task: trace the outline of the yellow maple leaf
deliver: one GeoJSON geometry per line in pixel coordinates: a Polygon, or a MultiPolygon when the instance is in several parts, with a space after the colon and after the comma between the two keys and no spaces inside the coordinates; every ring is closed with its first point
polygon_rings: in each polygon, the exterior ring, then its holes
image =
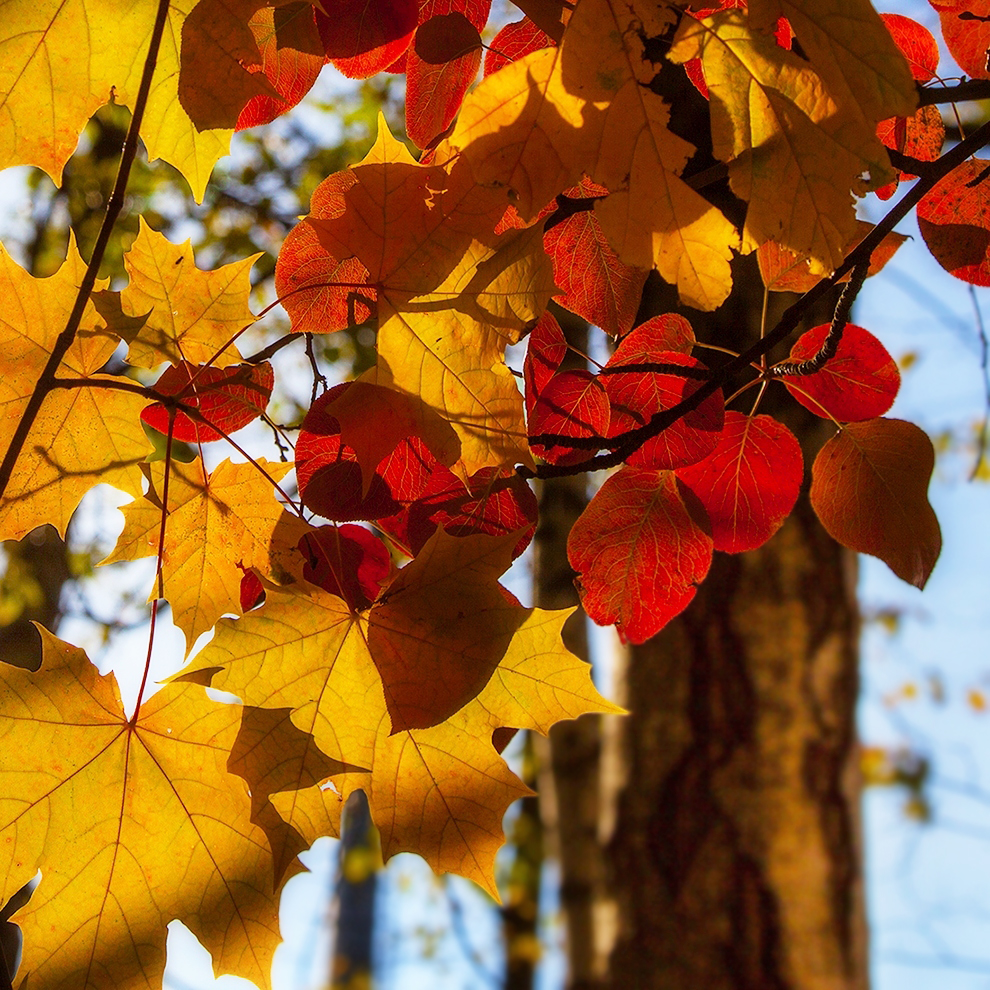
{"type": "MultiPolygon", "coordinates": [[[[112,0],[75,0],[29,3],[18,0],[0,2],[0,169],[15,164],[39,165],[59,186],[63,167],[74,150],[85,123],[100,106],[109,101],[131,106],[138,90],[158,6],[157,0],[146,0],[124,5],[112,0]]],[[[197,200],[201,201],[214,164],[229,150],[231,130],[197,130],[177,100],[181,28],[195,0],[171,2],[141,131],[150,159],[163,158],[185,175],[197,200]]]]}
{"type": "Polygon", "coordinates": [[[243,360],[233,339],[256,319],[247,304],[250,291],[250,270],[260,253],[211,271],[202,271],[196,267],[190,242],[174,245],[140,218],[140,232],[123,259],[131,281],[121,293],[121,305],[125,315],[133,317],[148,315],[144,324],[126,339],[129,344],[128,361],[139,367],[154,368],[166,361],[176,364],[182,361],[225,367],[243,360]]]}
{"type": "MultiPolygon", "coordinates": [[[[669,56],[675,62],[701,58],[711,99],[714,154],[728,163],[731,189],[748,204],[743,240],[750,249],[771,240],[802,256],[811,257],[814,272],[831,271],[842,261],[847,244],[855,237],[856,223],[852,192],[866,192],[861,176],[868,172],[877,186],[891,175],[886,151],[875,134],[878,121],[908,106],[915,88],[903,56],[891,66],[902,65],[906,79],[901,94],[890,84],[886,102],[851,95],[841,77],[837,83],[829,72],[823,77],[814,63],[780,47],[772,35],[753,29],[746,11],[727,10],[701,22],[684,17],[669,56]]],[[[894,49],[888,32],[876,17],[876,28],[894,49]]],[[[855,24],[847,13],[835,22],[855,24]]]]}
{"type": "MultiPolygon", "coordinates": [[[[504,840],[500,822],[509,803],[528,792],[495,751],[490,736],[497,726],[533,727],[545,732],[553,722],[591,711],[619,711],[599,696],[590,682],[589,669],[562,646],[559,630],[567,614],[525,609],[504,598],[493,575],[511,555],[512,537],[449,537],[440,530],[424,549],[425,563],[407,567],[370,611],[355,616],[343,601],[311,586],[301,586],[295,595],[271,590],[265,605],[234,622],[221,619],[213,641],[194,660],[191,671],[215,671],[214,686],[235,692],[253,706],[293,709],[292,720],[332,760],[368,771],[345,774],[330,792],[314,787],[272,795],[272,803],[310,841],[339,820],[340,801],[353,789],[366,789],[386,857],[411,849],[421,854],[438,873],[452,871],[468,876],[496,897],[493,869],[495,853],[504,840]],[[462,704],[437,725],[399,730],[391,717],[399,690],[438,717],[449,711],[451,702],[462,704]],[[478,632],[472,633],[459,596],[450,591],[457,577],[476,590],[486,584],[491,594],[489,615],[478,618],[478,632]],[[394,647],[406,637],[418,639],[418,665],[395,664],[394,647]],[[449,671],[476,672],[474,694],[445,683],[449,671]],[[502,640],[487,647],[480,641],[486,636],[502,640]],[[449,564],[450,581],[441,576],[449,564]],[[391,639],[383,649],[382,632],[391,639]]],[[[413,707],[400,698],[399,717],[413,707]]]]}
{"type": "Polygon", "coordinates": [[[695,148],[668,129],[669,107],[648,88],[657,68],[645,55],[643,34],[660,34],[669,13],[666,6],[637,5],[608,0],[582,0],[568,23],[560,48],[538,51],[488,76],[466,100],[448,143],[470,164],[477,182],[504,189],[525,220],[533,217],[547,202],[586,174],[611,191],[594,209],[609,240],[625,264],[656,268],[664,279],[677,286],[683,302],[707,310],[715,309],[731,291],[730,250],[738,245],[738,232],[720,212],[678,177],[695,148]]]}
{"type": "MultiPolygon", "coordinates": [[[[172,460],[168,480],[168,502],[162,560],[164,596],[172,606],[174,621],[185,634],[189,647],[226,612],[240,612],[239,595],[244,569],[256,567],[268,574],[273,533],[282,520],[284,507],[274,499],[273,486],[292,468],[292,464],[265,462],[236,464],[226,459],[209,474],[200,458],[186,464],[172,460]]],[[[144,466],[149,482],[149,493],[124,507],[125,525],[114,551],[103,563],[158,555],[164,498],[165,460],[144,466]]],[[[158,597],[158,588],[153,588],[150,597],[158,597]]]]}
{"type": "MultiPolygon", "coordinates": [[[[379,329],[376,383],[418,396],[455,430],[461,442],[459,470],[465,477],[484,467],[530,462],[521,397],[503,358],[506,346],[518,340],[525,326],[542,313],[555,289],[539,230],[513,230],[500,235],[493,233],[504,209],[504,196],[477,186],[468,168],[455,162],[451,168],[418,165],[380,119],[377,142],[363,161],[341,177],[334,175],[334,206],[307,220],[329,257],[339,262],[353,256],[368,272],[368,282],[377,289],[379,329]]],[[[438,446],[446,439],[437,433],[433,438],[438,446]]]]}
{"type": "MultiPolygon", "coordinates": [[[[141,395],[112,387],[122,380],[96,373],[112,355],[118,341],[90,301],[86,304],[76,338],[57,371],[60,379],[86,379],[85,387],[55,388],[47,395],[13,469],[0,510],[0,539],[18,539],[43,522],[51,522],[63,536],[71,515],[86,491],[102,481],[137,496],[143,487],[140,464],[151,448],[140,422],[140,411],[148,402],[141,395]]],[[[0,245],[0,285],[5,303],[0,318],[0,330],[5,372],[0,378],[0,457],[6,452],[57,339],[67,322],[86,268],[71,237],[66,262],[51,277],[39,280],[21,269],[0,245]]]]}
{"type": "Polygon", "coordinates": [[[266,986],[279,931],[272,858],[264,830],[251,822],[251,799],[244,781],[225,767],[239,729],[240,706],[213,703],[197,685],[171,684],[143,704],[133,721],[124,713],[112,675],[100,676],[83,651],[62,642],[43,629],[44,661],[36,674],[0,663],[0,738],[5,756],[0,768],[0,894],[5,901],[41,869],[42,879],[27,905],[14,918],[24,934],[22,970],[30,973],[31,985],[98,990],[160,987],[165,958],[166,925],[176,917],[189,926],[213,955],[217,966],[266,986]]]}

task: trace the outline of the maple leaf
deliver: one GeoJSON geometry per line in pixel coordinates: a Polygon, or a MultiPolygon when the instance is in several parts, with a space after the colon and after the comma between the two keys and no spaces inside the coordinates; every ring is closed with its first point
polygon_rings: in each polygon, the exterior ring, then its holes
{"type": "Polygon", "coordinates": [[[143,704],[134,720],[124,712],[112,675],[100,676],[83,651],[63,643],[42,628],[44,661],[36,674],[0,663],[3,685],[0,730],[5,758],[0,767],[0,839],[3,900],[42,870],[42,882],[16,918],[24,937],[23,967],[34,985],[113,990],[120,987],[160,987],[164,965],[166,926],[174,917],[184,921],[213,955],[217,966],[267,986],[272,955],[279,940],[277,890],[273,888],[273,861],[265,831],[251,822],[251,800],[245,782],[225,769],[240,723],[240,706],[213,703],[194,685],[170,685],[143,704]]]}
{"type": "Polygon", "coordinates": [[[500,820],[509,802],[529,792],[508,769],[491,744],[491,732],[501,724],[547,730],[554,721],[591,711],[614,710],[591,687],[588,668],[561,646],[560,629],[566,614],[524,609],[501,592],[493,573],[508,564],[514,537],[454,537],[437,532],[417,562],[400,573],[377,605],[357,616],[342,600],[310,586],[290,595],[271,589],[265,605],[236,621],[220,620],[214,639],[194,660],[191,671],[221,668],[211,683],[263,708],[291,707],[293,724],[313,737],[327,757],[370,772],[336,784],[340,797],[317,790],[273,796],[273,801],[309,839],[317,836],[307,830],[336,820],[339,799],[358,786],[367,791],[386,857],[407,849],[420,852],[437,872],[455,871],[472,878],[496,897],[492,860],[503,839],[500,820]],[[492,615],[481,624],[499,640],[494,645],[469,628],[473,615],[461,617],[463,596],[455,591],[456,574],[476,587],[487,586],[492,615]],[[416,704],[399,703],[399,715],[415,708],[433,718],[447,711],[446,721],[429,727],[397,730],[388,713],[400,689],[416,704]],[[414,651],[425,668],[410,668],[404,683],[391,645],[417,632],[421,639],[414,651]],[[470,673],[475,696],[465,698],[463,672],[470,673]],[[449,671],[461,684],[442,684],[438,672],[449,671]],[[454,640],[447,640],[444,625],[461,628],[454,640]],[[473,640],[464,657],[450,651],[459,639],[461,650],[473,640]],[[448,713],[458,700],[463,706],[448,713]]]}
{"type": "MultiPolygon", "coordinates": [[[[889,95],[883,103],[872,95],[862,100],[860,89],[849,90],[845,75],[847,57],[840,62],[838,53],[829,48],[825,67],[782,49],[771,35],[761,32],[746,12],[731,9],[701,21],[684,17],[671,49],[670,58],[678,63],[700,57],[711,95],[712,132],[715,156],[729,164],[730,187],[748,205],[743,233],[744,245],[751,248],[771,239],[812,261],[812,272],[831,271],[843,261],[845,248],[856,232],[851,190],[863,191],[861,175],[868,171],[875,186],[893,177],[884,148],[876,136],[876,123],[897,113],[913,113],[915,97],[909,70],[875,13],[876,48],[890,49],[890,81],[874,72],[867,81],[854,76],[856,85],[872,84],[889,95]]],[[[837,42],[850,47],[849,32],[855,30],[860,52],[870,41],[867,27],[848,13],[848,29],[835,19],[841,34],[837,42]]]]}
{"type": "Polygon", "coordinates": [[[213,365],[222,368],[242,360],[233,339],[256,319],[248,307],[250,270],[260,253],[207,273],[196,268],[190,241],[176,246],[148,226],[142,216],[138,235],[123,260],[131,281],[120,294],[124,315],[149,317],[138,330],[125,338],[129,344],[128,361],[138,367],[155,368],[163,362],[213,365]]]}
{"type": "Polygon", "coordinates": [[[731,287],[730,249],[738,246],[738,233],[725,217],[679,177],[695,147],[668,130],[669,108],[649,87],[657,70],[645,53],[643,38],[661,35],[674,20],[671,9],[603,0],[582,0],[569,21],[560,48],[539,50],[487,77],[465,101],[449,142],[470,164],[478,182],[504,189],[524,219],[532,218],[554,196],[577,183],[584,173],[611,192],[594,209],[609,242],[625,264],[645,268],[656,267],[662,277],[677,287],[684,303],[712,311],[726,298],[731,287]]]}
{"type": "MultiPolygon", "coordinates": [[[[112,0],[74,0],[56,6],[9,0],[0,7],[0,95],[0,169],[15,164],[37,164],[60,186],[63,166],[73,152],[86,121],[108,100],[130,106],[137,93],[155,21],[157,3],[144,2],[121,6],[112,0]],[[38,114],[39,101],[47,110],[38,114]]],[[[193,0],[171,2],[141,131],[151,161],[163,157],[186,177],[198,202],[202,200],[214,163],[229,150],[230,130],[198,130],[178,101],[180,37],[193,0]]]]}
{"type": "MultiPolygon", "coordinates": [[[[420,166],[390,134],[382,118],[376,143],[361,164],[352,168],[345,179],[330,177],[330,191],[321,200],[321,213],[303,222],[313,228],[327,259],[322,271],[308,248],[305,263],[321,274],[353,255],[376,290],[379,324],[377,369],[369,381],[415,395],[453,427],[461,442],[459,471],[467,476],[484,467],[530,461],[519,393],[504,362],[504,349],[518,339],[525,324],[541,315],[553,291],[551,266],[543,251],[539,231],[525,230],[496,235],[493,230],[504,209],[500,196],[476,186],[466,167],[456,162],[448,173],[442,166],[420,166]]],[[[283,285],[291,277],[283,271],[283,285]]]]}
{"type": "MultiPolygon", "coordinates": [[[[71,516],[85,492],[102,481],[137,496],[142,488],[140,464],[151,449],[138,419],[145,400],[140,394],[111,387],[122,380],[97,373],[113,353],[119,339],[106,331],[106,322],[90,301],[86,304],[75,341],[57,370],[62,379],[82,379],[86,385],[53,389],[45,398],[8,483],[0,513],[0,537],[17,540],[43,522],[51,522],[63,536],[71,516]]],[[[0,379],[0,450],[6,452],[31,395],[72,310],[85,267],[70,236],[67,259],[56,273],[45,280],[28,275],[0,246],[0,284],[7,302],[0,320],[5,372],[0,379]]]]}
{"type": "MultiPolygon", "coordinates": [[[[166,461],[158,461],[144,467],[149,482],[149,493],[124,507],[125,525],[112,554],[103,563],[157,556],[162,532],[162,513],[167,513],[162,552],[163,596],[171,603],[175,624],[184,631],[189,647],[226,612],[239,612],[241,579],[245,568],[256,567],[269,574],[272,536],[283,515],[283,506],[273,498],[273,486],[292,468],[290,464],[265,462],[235,464],[226,459],[209,474],[200,458],[186,465],[172,459],[167,479],[167,503],[165,507],[166,461]]],[[[160,597],[157,588],[152,589],[151,598],[160,597]]]]}

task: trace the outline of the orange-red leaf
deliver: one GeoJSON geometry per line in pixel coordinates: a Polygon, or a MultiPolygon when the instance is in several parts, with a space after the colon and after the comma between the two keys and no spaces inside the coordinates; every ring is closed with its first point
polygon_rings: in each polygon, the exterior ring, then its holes
{"type": "Polygon", "coordinates": [[[400,441],[397,447],[380,461],[369,479],[365,477],[356,450],[342,441],[339,421],[326,410],[353,383],[346,383],[332,388],[315,402],[304,419],[296,447],[297,478],[301,499],[310,509],[332,520],[375,519],[395,514],[401,507],[401,503],[414,500],[425,490],[431,464],[436,462],[421,440],[415,437],[400,441]]]}
{"type": "Polygon", "coordinates": [[[304,558],[303,575],[306,580],[343,599],[356,612],[366,608],[377,599],[392,570],[392,561],[387,547],[372,533],[360,526],[346,524],[342,526],[323,526],[306,533],[299,542],[299,549],[304,558]]]}
{"type": "Polygon", "coordinates": [[[990,48],[990,0],[930,0],[933,7],[938,11],[944,39],[952,55],[966,74],[976,78],[990,78],[990,57],[987,53],[990,48]]]}
{"type": "Polygon", "coordinates": [[[803,457],[797,440],[786,426],[770,416],[749,417],[733,411],[725,413],[725,423],[717,448],[702,461],[676,471],[677,477],[695,493],[708,512],[715,549],[732,554],[758,548],[777,532],[791,511],[799,494],[803,476],[803,457]]]}
{"type": "Polygon", "coordinates": [[[615,337],[630,330],[635,318],[648,270],[623,263],[609,243],[593,210],[574,213],[545,232],[544,239],[545,249],[554,262],[554,282],[563,291],[555,297],[561,305],[615,337]]]}
{"type": "Polygon", "coordinates": [[[574,525],[568,540],[568,559],[576,571],[583,606],[591,619],[602,625],[614,623],[622,639],[639,644],[650,638],[689,604],[710,567],[713,545],[704,509],[690,490],[679,485],[673,473],[625,466],[607,480],[574,525]]]}
{"type": "Polygon", "coordinates": [[[538,513],[537,500],[528,484],[515,472],[485,468],[470,477],[466,484],[448,470],[437,464],[432,471],[426,491],[397,516],[378,520],[377,525],[400,542],[413,555],[417,554],[440,525],[449,536],[465,536],[478,533],[492,536],[523,532],[513,550],[513,558],[522,553],[532,540],[538,513]]]}
{"type": "MultiPolygon", "coordinates": [[[[614,438],[646,424],[655,413],[672,407],[695,392],[702,382],[679,374],[646,370],[650,365],[672,365],[695,371],[704,371],[704,365],[679,351],[657,349],[654,344],[656,330],[640,327],[629,335],[610,358],[601,376],[611,404],[610,436],[614,438]],[[642,366],[640,370],[622,371],[622,368],[642,366]]],[[[648,440],[625,460],[628,464],[656,469],[682,467],[700,460],[714,450],[723,426],[724,406],[721,391],[717,391],[657,436],[648,440]]]]}
{"type": "MultiPolygon", "coordinates": [[[[782,379],[788,390],[796,400],[816,415],[844,422],[868,420],[882,415],[889,410],[899,390],[900,376],[896,363],[879,340],[868,331],[856,325],[846,324],[835,355],[816,373],[803,376],[787,376],[782,379]]],[[[829,330],[827,323],[805,332],[794,344],[789,360],[798,363],[812,358],[820,351],[829,330]]]]}
{"type": "Polygon", "coordinates": [[[956,277],[976,285],[990,286],[990,213],[985,206],[990,186],[990,161],[974,158],[963,163],[938,182],[918,203],[917,213],[920,230],[927,246],[940,265],[956,277]]]}
{"type": "Polygon", "coordinates": [[[466,91],[476,76],[481,62],[482,47],[480,33],[488,18],[491,0],[425,0],[420,9],[419,23],[413,43],[406,53],[406,122],[408,136],[418,147],[427,148],[453,122],[466,91]]]}
{"type": "Polygon", "coordinates": [[[895,43],[907,60],[915,80],[922,83],[930,81],[937,71],[939,60],[938,44],[929,30],[915,20],[899,14],[882,13],[880,17],[891,34],[895,43]]]}
{"type": "MultiPolygon", "coordinates": [[[[193,443],[211,442],[222,438],[249,424],[265,411],[274,383],[273,369],[269,363],[232,365],[224,368],[182,362],[166,369],[154,387],[161,394],[180,397],[185,405],[198,409],[201,418],[195,418],[181,409],[176,412],[171,434],[178,440],[193,443]]],[[[169,410],[163,403],[154,403],[142,410],[141,419],[163,434],[169,433],[169,410]]]]}
{"type": "Polygon", "coordinates": [[[261,70],[277,92],[277,98],[269,94],[258,94],[250,99],[238,116],[235,129],[240,130],[268,123],[298,104],[313,86],[326,60],[322,43],[316,24],[314,8],[309,3],[292,2],[280,7],[263,6],[247,22],[261,55],[261,70]]]}
{"type": "Polygon", "coordinates": [[[531,417],[537,400],[559,369],[568,351],[568,345],[559,324],[553,315],[547,310],[540,318],[529,335],[528,344],[523,370],[526,409],[527,415],[531,417]]]}
{"type": "MultiPolygon", "coordinates": [[[[576,438],[607,437],[609,428],[609,399],[599,378],[586,371],[577,370],[558,373],[552,378],[535,403],[529,423],[530,436],[551,433],[576,438]]],[[[586,448],[575,449],[562,442],[555,444],[530,443],[533,453],[552,463],[559,464],[577,463],[595,452],[586,448]]]]}
{"type": "Polygon", "coordinates": [[[527,17],[518,21],[509,23],[498,32],[489,46],[485,56],[483,73],[486,77],[506,65],[542,48],[555,46],[554,40],[527,17]]]}
{"type": "Polygon", "coordinates": [[[387,68],[405,52],[410,43],[418,21],[418,5],[416,0],[335,0],[324,8],[332,17],[317,11],[316,18],[326,55],[338,70],[350,78],[367,78],[387,68]]]}
{"type": "Polygon", "coordinates": [[[940,527],[926,495],[934,464],[934,450],[926,434],[912,423],[891,419],[876,419],[847,425],[822,448],[813,467],[810,496],[813,507],[826,530],[844,546],[881,558],[899,578],[923,589],[942,549],[940,527]]]}

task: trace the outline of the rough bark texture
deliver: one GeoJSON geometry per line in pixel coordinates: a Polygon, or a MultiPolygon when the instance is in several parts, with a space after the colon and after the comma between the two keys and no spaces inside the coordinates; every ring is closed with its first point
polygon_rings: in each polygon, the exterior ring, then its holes
{"type": "MultiPolygon", "coordinates": [[[[617,763],[622,768],[607,854],[622,923],[610,962],[610,987],[626,990],[865,990],[867,983],[865,922],[861,882],[855,711],[858,687],[855,558],[825,535],[803,493],[786,526],[762,549],[735,557],[717,553],[710,573],[687,611],[647,644],[630,650],[625,658],[623,702],[632,712],[617,728],[617,763]]],[[[740,350],[758,333],[764,293],[751,258],[738,261],[734,295],[715,315],[690,317],[701,339],[740,350]]],[[[804,412],[775,384],[763,396],[758,411],[780,416],[802,440],[807,468],[832,426],[804,412]]],[[[756,391],[733,405],[748,413],[756,391]]]]}
{"type": "Polygon", "coordinates": [[[769,546],[745,556],[719,557],[692,607],[653,641],[630,651],[626,693],[632,713],[621,733],[626,775],[610,850],[624,926],[610,963],[613,987],[724,990],[865,990],[865,934],[861,886],[853,718],[857,691],[855,607],[848,559],[829,540],[803,506],[769,546]]]}

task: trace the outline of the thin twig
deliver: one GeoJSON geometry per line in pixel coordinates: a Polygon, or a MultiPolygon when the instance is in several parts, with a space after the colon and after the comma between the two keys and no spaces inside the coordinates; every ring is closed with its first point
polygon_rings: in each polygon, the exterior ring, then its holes
{"type": "Polygon", "coordinates": [[[133,109],[132,117],[124,143],[114,185],[92,254],[65,326],[57,338],[48,360],[38,380],[15,430],[0,467],[0,498],[5,493],[15,466],[45,398],[55,385],[57,369],[74,341],[87,303],[94,289],[99,269],[114,226],[123,206],[126,187],[136,154],[140,127],[146,106],[169,8],[169,0],[159,0],[158,8],[140,85],[133,109]]]}

